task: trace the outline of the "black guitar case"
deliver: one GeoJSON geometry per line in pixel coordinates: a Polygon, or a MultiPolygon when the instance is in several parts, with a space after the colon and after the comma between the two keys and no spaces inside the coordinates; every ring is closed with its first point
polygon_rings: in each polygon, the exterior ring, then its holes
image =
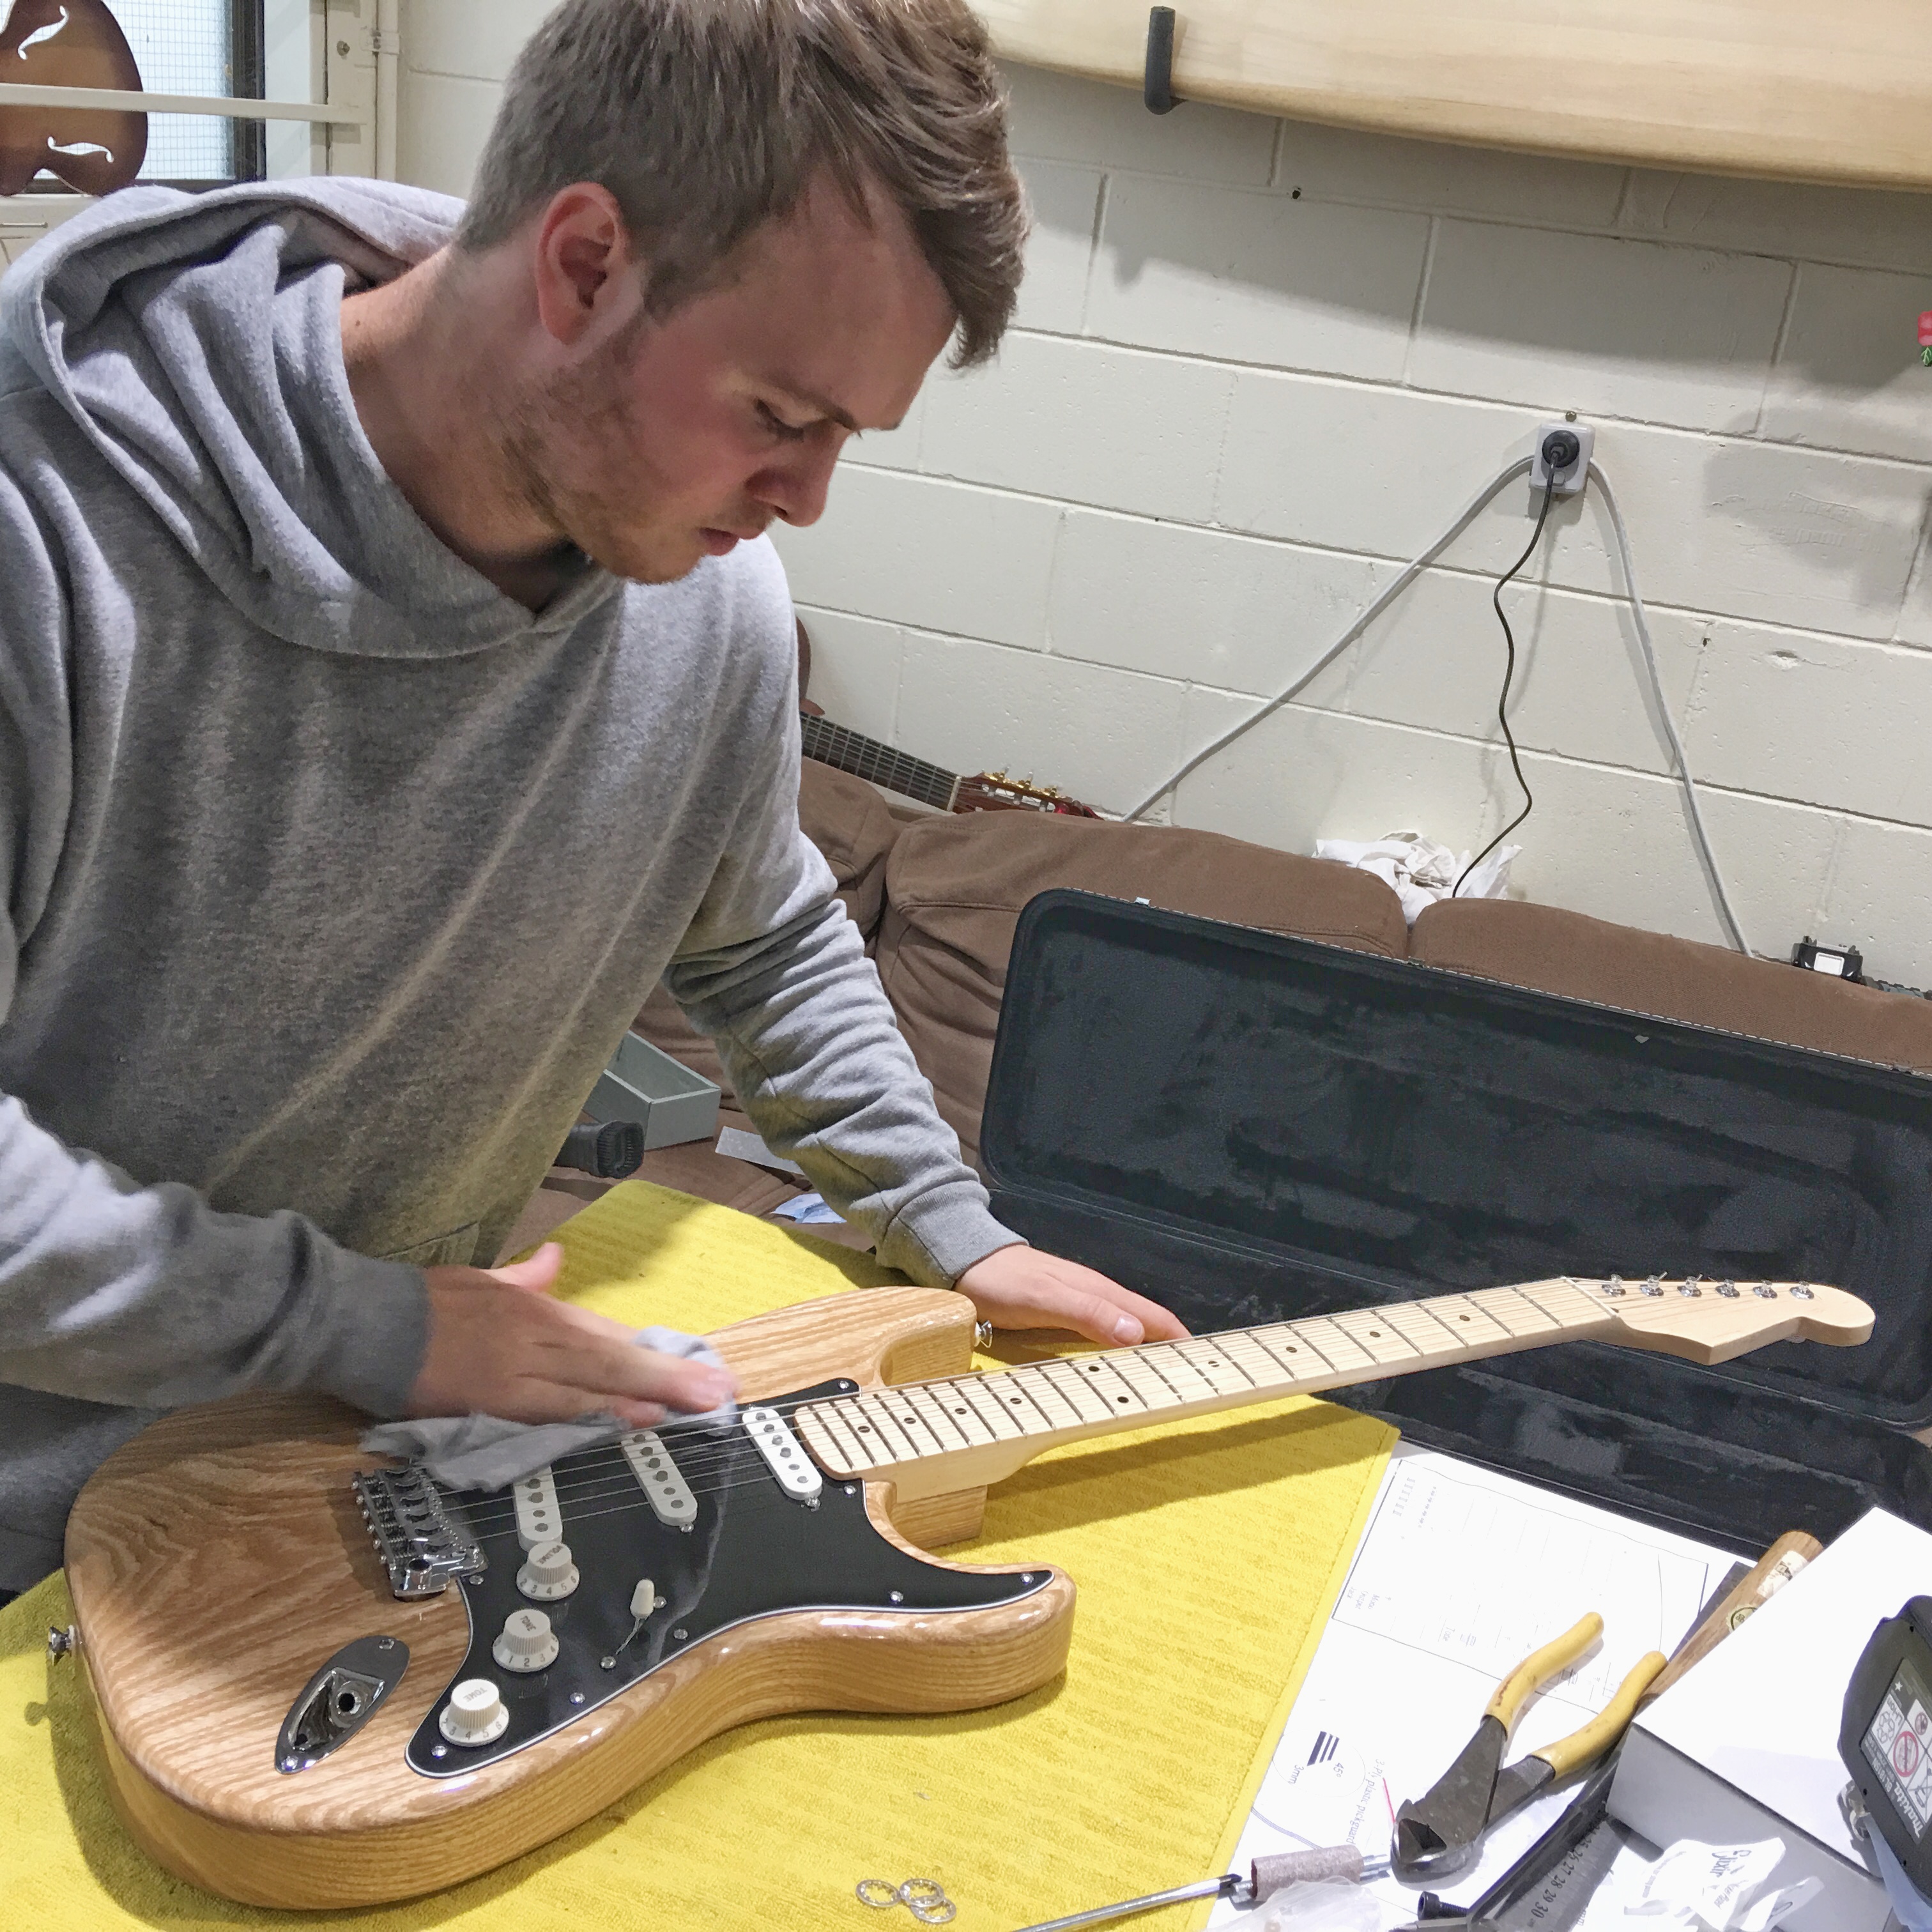
{"type": "Polygon", "coordinates": [[[1826,1280],[1861,1295],[1877,1314],[1872,1340],[1856,1349],[1780,1344],[1715,1368],[1586,1342],[1359,1385],[1334,1396],[1394,1422],[1406,1437],[1754,1555],[1791,1528],[1829,1539],[1875,1504],[1932,1529],[1932,1452],[1912,1435],[1932,1424],[1932,1078],[1073,891],[1049,891],[1025,908],[1010,963],[982,1128],[982,1162],[1000,1218],[1040,1246],[1079,1259],[1168,1304],[1198,1330],[1566,1274],[1826,1280]]]}

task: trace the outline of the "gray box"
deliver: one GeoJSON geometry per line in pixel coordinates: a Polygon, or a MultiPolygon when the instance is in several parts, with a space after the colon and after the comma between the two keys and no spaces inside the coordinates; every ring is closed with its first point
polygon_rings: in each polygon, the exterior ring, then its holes
{"type": "Polygon", "coordinates": [[[714,1137],[722,1095],[720,1088],[664,1053],[634,1032],[627,1032],[590,1097],[584,1110],[596,1121],[634,1120],[643,1124],[646,1150],[714,1137]]]}

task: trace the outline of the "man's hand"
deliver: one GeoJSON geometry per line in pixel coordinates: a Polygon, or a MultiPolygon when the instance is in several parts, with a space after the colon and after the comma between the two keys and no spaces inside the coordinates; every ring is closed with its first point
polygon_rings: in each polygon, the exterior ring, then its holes
{"type": "Polygon", "coordinates": [[[632,1341],[632,1331],[610,1319],[550,1298],[563,1257],[561,1246],[549,1243],[524,1262],[492,1270],[445,1265],[424,1270],[430,1304],[428,1340],[422,1368],[410,1390],[408,1412],[413,1416],[445,1416],[478,1412],[529,1424],[568,1420],[607,1412],[632,1427],[654,1426],[672,1410],[698,1413],[716,1406],[736,1393],[729,1372],[644,1349],[632,1341]]]}
{"type": "Polygon", "coordinates": [[[1021,1244],[997,1250],[964,1270],[955,1286],[973,1300],[982,1318],[998,1328],[1067,1328],[1098,1342],[1117,1345],[1183,1337],[1189,1332],[1171,1313],[1095,1270],[1021,1244]]]}

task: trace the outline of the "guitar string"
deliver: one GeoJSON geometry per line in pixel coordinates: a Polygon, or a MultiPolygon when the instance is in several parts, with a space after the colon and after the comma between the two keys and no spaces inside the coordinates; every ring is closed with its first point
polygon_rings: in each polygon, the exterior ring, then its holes
{"type": "MultiPolygon", "coordinates": [[[[890,1384],[841,1394],[803,1396],[782,1402],[752,1405],[772,1409],[786,1418],[806,1406],[852,1402],[854,1395],[896,1398],[895,1406],[912,1391],[923,1391],[938,1402],[938,1391],[947,1384],[971,1381],[983,1385],[1004,1378],[1013,1379],[1049,1430],[1079,1425],[1100,1419],[1082,1415],[1046,1371],[1048,1363],[1019,1364],[1001,1370],[980,1372],[963,1372],[958,1376],[936,1378],[927,1382],[905,1384],[890,1384]],[[1074,1416],[1072,1425],[1051,1414],[1034,1396],[1023,1376],[1051,1392],[1057,1402],[1074,1416]]],[[[580,1453],[595,1459],[573,1470],[557,1490],[559,1498],[572,1492],[571,1486],[616,1474],[629,1459],[621,1445],[613,1444],[580,1453]]],[[[729,1440],[712,1444],[699,1443],[682,1459],[673,1452],[671,1459],[679,1474],[688,1480],[704,1474],[736,1453],[738,1444],[734,1432],[729,1440]]],[[[737,1422],[702,1422],[694,1418],[685,1422],[661,1424],[653,1431],[670,1452],[673,1442],[692,1436],[710,1436],[737,1430],[737,1422]]],[[[1278,1386],[1283,1394],[1293,1394],[1295,1384],[1329,1372],[1335,1365],[1327,1362],[1315,1344],[1298,1337],[1323,1365],[1314,1370],[1314,1376],[1288,1374],[1281,1383],[1258,1384],[1246,1376],[1250,1388],[1259,1396],[1278,1386]]],[[[1124,1350],[1107,1352],[1086,1359],[1088,1362],[1110,1365],[1117,1361],[1134,1360],[1160,1373],[1157,1364],[1147,1358],[1147,1348],[1178,1349],[1178,1343],[1156,1343],[1124,1350]]],[[[979,1445],[967,1441],[956,1447],[946,1444],[925,1418],[916,1415],[910,1419],[911,1427],[925,1429],[944,1453],[960,1453],[963,1449],[979,1445]]],[[[1552,1301],[1560,1294],[1576,1295],[1582,1311],[1594,1316],[1602,1312],[1600,1306],[1565,1283],[1561,1283],[1555,1292],[1546,1292],[1552,1301]]],[[[1140,1402],[1140,1412],[1152,1418],[1158,1416],[1162,1409],[1178,1405],[1164,1402],[1154,1407],[1122,1376],[1121,1379],[1140,1402]]],[[[1365,1362],[1346,1366],[1354,1368],[1395,1368],[1409,1357],[1398,1357],[1382,1362],[1370,1356],[1365,1362]]],[[[1382,1310],[1370,1309],[1346,1311],[1343,1313],[1370,1318],[1381,1317],[1392,1330],[1395,1325],[1382,1310]]],[[[1212,1393],[1219,1394],[1184,1352],[1179,1358],[1191,1374],[1212,1393]]],[[[1216,1336],[1192,1338],[1225,1355],[1229,1352],[1216,1336]]],[[[1262,1329],[1285,1328],[1292,1332],[1306,1324],[1280,1323],[1259,1324],[1262,1329]]],[[[1574,1312],[1567,1310],[1564,1316],[1551,1316],[1565,1329],[1574,1324],[1574,1312]]],[[[1360,1353],[1368,1355],[1358,1341],[1344,1329],[1342,1334],[1360,1353]]],[[[514,1498],[485,1505],[490,1509],[514,1508],[514,1498]]],[[[890,1414],[889,1418],[896,1427],[905,1427],[908,1419],[890,1414]]],[[[1256,1330],[1226,1331],[1228,1336],[1252,1336],[1256,1330]]],[[[916,1455],[932,1453],[921,1450],[910,1434],[906,1438],[916,1455]]],[[[1180,1401],[1198,1400],[1199,1396],[1174,1390],[1180,1401]]],[[[983,1428],[988,1426],[974,1409],[970,1415],[983,1428]]],[[[1454,1301],[1462,1297],[1430,1298],[1438,1302],[1454,1301]]],[[[1056,1361],[1079,1361],[1081,1358],[1055,1358],[1056,1361]]],[[[947,1405],[940,1401],[941,1414],[951,1414],[947,1405]]],[[[1231,1360],[1228,1365],[1245,1376],[1246,1372],[1231,1360]]],[[[1477,1292],[1520,1292],[1514,1288],[1504,1291],[1480,1291],[1477,1292]]],[[[640,1453],[652,1453],[640,1446],[640,1453]]],[[[998,1437],[992,1439],[1009,1440],[1016,1438],[998,1437]]],[[[1406,1306],[1427,1306],[1426,1303],[1406,1306]]],[[[1174,1386],[1165,1375],[1161,1378],[1174,1386]]],[[[1028,1430],[1022,1434],[1041,1432],[1028,1430]]],[[[1361,1378],[1373,1379],[1372,1374],[1361,1378]]]]}
{"type": "MultiPolygon", "coordinates": [[[[709,1460],[682,1462],[673,1457],[674,1465],[693,1495],[717,1493],[722,1489],[742,1486],[743,1480],[760,1480],[760,1470],[754,1467],[748,1478],[724,1484],[708,1484],[702,1480],[706,1476],[722,1473],[726,1468],[742,1466],[747,1451],[734,1423],[692,1425],[706,1432],[730,1432],[726,1440],[717,1444],[709,1460]]],[[[609,1482],[619,1474],[606,1452],[599,1451],[600,1464],[584,1466],[554,1489],[560,1510],[566,1498],[598,1499],[600,1496],[625,1493],[621,1482],[610,1489],[596,1486],[609,1482]]],[[[466,1517],[473,1522],[504,1523],[514,1520],[516,1507],[514,1498],[493,1499],[483,1504],[464,1506],[466,1517]]],[[[1293,1377],[1279,1384],[1250,1384],[1258,1399],[1265,1400],[1294,1394],[1296,1383],[1317,1379],[1333,1370],[1324,1366],[1307,1375],[1293,1377]]],[[[913,1427],[922,1428],[933,1438],[938,1454],[961,1454],[970,1448],[992,1445],[963,1442],[957,1446],[946,1444],[923,1418],[910,1418],[913,1427]]],[[[1040,1410],[1050,1432],[1057,1432],[1070,1426],[1081,1426],[1102,1418],[1081,1416],[1064,1394],[1056,1390],[1056,1394],[1076,1418],[1072,1424],[1056,1421],[1040,1410]]],[[[892,1454],[888,1463],[877,1466],[878,1472],[932,1455],[936,1451],[922,1448],[910,1434],[906,1438],[912,1454],[908,1456],[892,1454]]],[[[1182,1394],[1176,1402],[1151,1408],[1142,1397],[1139,1414],[1151,1422],[1158,1420],[1164,1408],[1181,1406],[1198,1397],[1182,1394]]],[[[1539,1340],[1546,1343],[1560,1340],[1577,1324],[1574,1321],[1558,1318],[1556,1329],[1542,1333],[1539,1340]]],[[[850,1401],[850,1396],[806,1397],[791,1405],[794,1409],[812,1404],[850,1401]]],[[[932,1388],[934,1384],[910,1384],[861,1392],[875,1396],[902,1394],[906,1388],[932,1388]]],[[[832,1476],[832,1480],[870,1480],[874,1471],[859,1471],[848,1476],[832,1476]]],[[[1581,1298],[1583,1310],[1593,1316],[1602,1312],[1600,1305],[1581,1298]]],[[[1026,1431],[1018,1436],[992,1438],[996,1442],[1024,1441],[1028,1435],[1048,1432],[1026,1431]]],[[[1398,1367],[1399,1360],[1366,1364],[1372,1370],[1398,1367]]],[[[640,1493],[636,1501],[626,1507],[650,1506],[649,1497],[640,1493]]],[[[1131,1412],[1117,1418],[1132,1427],[1137,1419],[1131,1412]]],[[[896,1426],[904,1426],[904,1418],[890,1417],[896,1426]]],[[[1372,1374],[1360,1376],[1358,1379],[1374,1379],[1372,1374]]],[[[763,1466],[763,1473],[770,1475],[769,1465],[763,1466]]],[[[1118,1412],[1112,1412],[1106,1419],[1115,1419],[1118,1412]]],[[[620,1451],[616,1460],[624,1461],[620,1451]]]]}

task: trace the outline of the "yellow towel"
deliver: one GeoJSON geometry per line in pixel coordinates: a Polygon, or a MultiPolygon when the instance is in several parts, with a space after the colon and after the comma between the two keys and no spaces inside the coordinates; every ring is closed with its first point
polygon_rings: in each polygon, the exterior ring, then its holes
{"type": "MultiPolygon", "coordinates": [[[[1221,1870],[1358,1541],[1394,1434],[1378,1422],[1305,1400],[1076,1445],[1042,1459],[993,1492],[982,1538],[956,1552],[979,1561],[1058,1562],[1080,1586],[1071,1657],[1064,1679],[995,1710],[936,1719],[802,1715],[729,1732],[566,1839],[442,1895],[327,1920],[368,1932],[454,1927],[462,1932],[915,1932],[908,1912],[868,1910],[854,1894],[860,1879],[934,1878],[958,1904],[957,1932],[996,1932],[1221,1870]]],[[[136,1851],[114,1820],[74,1687],[73,1666],[46,1662],[44,1630],[71,1615],[57,1576],[0,1615],[0,1925],[70,1931],[307,1923],[306,1916],[232,1905],[172,1879],[136,1851]]],[[[665,1190],[627,1183],[565,1226],[566,1293],[626,1320],[706,1330],[766,1309],[891,1279],[869,1260],[665,1190]]],[[[1167,1932],[1205,1918],[1201,1906],[1170,1909],[1134,1922],[1167,1932]]]]}

